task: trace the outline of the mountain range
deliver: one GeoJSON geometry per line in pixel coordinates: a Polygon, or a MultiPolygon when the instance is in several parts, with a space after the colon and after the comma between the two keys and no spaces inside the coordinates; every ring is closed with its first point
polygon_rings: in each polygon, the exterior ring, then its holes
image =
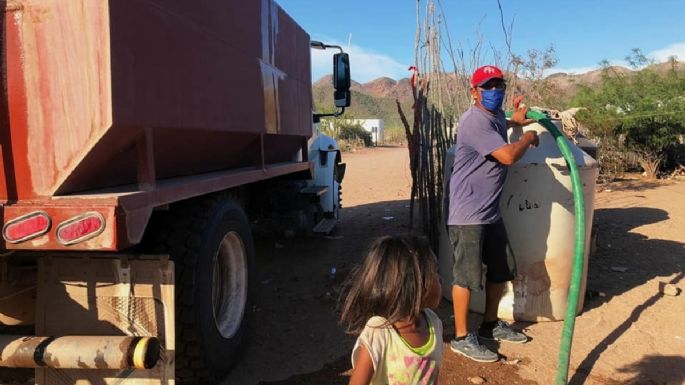
{"type": "MultiPolygon", "coordinates": [[[[410,115],[413,102],[409,78],[397,80],[386,77],[381,77],[365,83],[352,82],[351,90],[352,94],[352,105],[347,111],[346,115],[356,118],[377,118],[384,119],[386,128],[393,127],[400,127],[400,121],[397,111],[395,100],[399,100],[406,115],[410,115]]],[[[603,70],[599,69],[581,74],[556,73],[548,76],[545,79],[561,100],[568,100],[577,92],[579,84],[590,87],[596,86],[601,82],[603,70]]],[[[321,110],[328,108],[333,105],[333,98],[332,75],[326,75],[313,84],[313,96],[315,108],[321,110]]],[[[658,73],[664,73],[672,68],[670,62],[650,65],[648,68],[658,73]]],[[[608,68],[613,73],[628,75],[636,71],[627,68],[618,66],[613,66],[608,68]]],[[[458,80],[454,74],[444,74],[449,88],[455,89],[458,80]]],[[[519,80],[519,91],[524,93],[530,86],[530,82],[525,80],[519,80]]],[[[677,70],[685,70],[685,62],[677,62],[677,70]]],[[[558,106],[545,106],[554,108],[558,106]]]]}

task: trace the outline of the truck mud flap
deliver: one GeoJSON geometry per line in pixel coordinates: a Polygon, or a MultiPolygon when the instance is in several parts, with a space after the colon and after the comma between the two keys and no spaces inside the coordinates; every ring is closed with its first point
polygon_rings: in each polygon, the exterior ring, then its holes
{"type": "MultiPolygon", "coordinates": [[[[61,256],[39,258],[36,319],[36,334],[40,336],[115,336],[156,337],[160,344],[159,361],[150,369],[73,369],[37,368],[35,374],[36,385],[68,385],[77,383],[131,385],[140,385],[174,384],[175,331],[174,327],[174,265],[166,256],[129,256],[105,257],[99,256],[90,258],[61,256]]],[[[83,357],[84,368],[91,367],[87,362],[99,359],[95,357],[83,357]]]]}

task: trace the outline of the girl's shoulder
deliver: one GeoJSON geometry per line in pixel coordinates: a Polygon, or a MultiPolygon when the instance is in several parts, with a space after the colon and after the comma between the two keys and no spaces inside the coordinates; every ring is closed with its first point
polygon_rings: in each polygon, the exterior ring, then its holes
{"type": "Polygon", "coordinates": [[[387,319],[381,316],[372,316],[366,323],[365,327],[367,328],[380,329],[392,328],[392,324],[388,323],[387,319]]]}
{"type": "Polygon", "coordinates": [[[358,339],[370,345],[380,344],[384,346],[387,342],[382,342],[392,338],[393,326],[389,324],[386,318],[379,316],[373,316],[368,320],[360,334],[358,339]]]}

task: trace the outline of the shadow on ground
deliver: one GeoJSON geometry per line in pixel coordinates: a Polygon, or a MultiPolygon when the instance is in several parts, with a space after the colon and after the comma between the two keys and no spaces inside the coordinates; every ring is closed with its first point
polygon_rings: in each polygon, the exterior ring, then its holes
{"type": "MultiPolygon", "coordinates": [[[[641,226],[669,220],[668,212],[658,209],[641,207],[601,209],[595,211],[595,222],[599,227],[598,252],[589,262],[588,281],[588,293],[592,294],[586,299],[584,310],[587,311],[601,306],[612,298],[652,280],[657,277],[665,277],[660,282],[676,285],[683,282],[685,262],[685,245],[679,242],[657,239],[650,239],[638,233],[631,231],[641,226]]],[[[676,384],[685,380],[685,357],[649,356],[641,361],[625,367],[620,371],[634,374],[633,379],[626,384],[676,384]]],[[[590,377],[595,364],[603,353],[637,322],[643,313],[662,299],[663,295],[655,289],[655,293],[634,309],[624,322],[607,334],[583,360],[568,384],[581,385],[590,377]]]]}
{"type": "Polygon", "coordinates": [[[296,385],[315,384],[338,385],[347,385],[349,381],[349,375],[348,371],[351,365],[349,353],[330,363],[326,364],[322,369],[311,373],[292,376],[286,380],[270,382],[260,382],[259,385],[296,385]]]}
{"type": "Polygon", "coordinates": [[[251,327],[244,358],[222,383],[247,385],[260,383],[297,384],[335,384],[339,374],[350,369],[350,353],[356,337],[345,334],[343,329],[338,323],[337,300],[343,282],[351,268],[359,261],[370,244],[376,237],[408,232],[409,202],[404,199],[343,208],[339,225],[331,236],[323,237],[282,239],[262,238],[256,240],[257,256],[255,274],[254,304],[250,317],[251,327]]]}
{"type": "Polygon", "coordinates": [[[633,374],[633,377],[625,384],[632,385],[647,385],[670,384],[680,384],[685,382],[685,357],[681,356],[670,356],[650,355],[637,362],[626,366],[620,369],[621,372],[633,374]]]}
{"type": "Polygon", "coordinates": [[[622,208],[600,209],[595,211],[595,222],[598,234],[596,254],[589,260],[588,273],[588,295],[584,307],[585,311],[595,308],[610,300],[614,296],[621,294],[660,276],[665,277],[682,272],[685,267],[685,245],[678,242],[656,239],[651,239],[632,231],[638,227],[664,221],[669,219],[668,213],[662,209],[640,207],[622,208]],[[598,293],[604,293],[601,298],[598,293]]]}

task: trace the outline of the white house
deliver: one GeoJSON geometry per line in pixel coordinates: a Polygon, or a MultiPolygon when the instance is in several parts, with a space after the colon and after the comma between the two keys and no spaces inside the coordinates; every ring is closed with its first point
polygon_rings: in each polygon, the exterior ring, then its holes
{"type": "MultiPolygon", "coordinates": [[[[383,144],[384,140],[384,121],[381,119],[343,119],[343,121],[348,124],[359,124],[363,129],[371,134],[372,143],[375,145],[383,144]]],[[[333,120],[328,120],[327,123],[322,124],[327,124],[329,129],[333,129],[334,125],[333,120]]]]}
{"type": "Polygon", "coordinates": [[[366,131],[371,133],[373,145],[377,145],[384,143],[384,121],[381,119],[354,119],[353,122],[361,125],[366,131]]]}

